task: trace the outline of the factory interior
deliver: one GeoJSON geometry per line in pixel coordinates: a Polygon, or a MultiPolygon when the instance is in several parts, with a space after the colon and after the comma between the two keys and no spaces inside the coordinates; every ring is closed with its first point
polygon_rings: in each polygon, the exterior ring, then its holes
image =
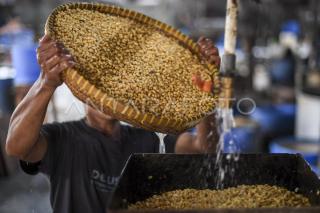
{"type": "MultiPolygon", "coordinates": [[[[50,0],[0,0],[0,213],[100,212],[116,212],[131,205],[126,211],[138,212],[133,208],[143,208],[143,203],[132,205],[127,203],[144,200],[152,195],[179,189],[189,190],[178,196],[196,199],[195,203],[201,203],[201,197],[189,188],[219,190],[231,187],[241,191],[242,185],[274,184],[307,197],[311,203],[297,207],[284,204],[284,208],[306,208],[298,212],[320,212],[320,1],[314,0],[102,0],[93,1],[50,0]],[[216,63],[219,83],[213,83],[217,90],[222,92],[212,114],[217,117],[213,126],[218,134],[214,143],[216,147],[198,152],[181,151],[182,155],[170,154],[170,144],[161,137],[169,138],[171,133],[179,133],[172,137],[179,141],[186,134],[197,141],[202,122],[198,120],[183,131],[174,126],[169,127],[145,125],[143,117],[142,124],[131,118],[113,115],[120,121],[120,128],[141,128],[149,132],[144,135],[138,131],[127,136],[135,145],[141,141],[151,139],[129,153],[152,153],[149,148],[153,144],[155,154],[131,156],[124,169],[116,167],[108,163],[120,164],[128,150],[118,150],[116,145],[95,154],[90,151],[98,148],[72,147],[63,159],[55,164],[59,166],[56,173],[48,175],[53,170],[45,165],[38,170],[25,172],[25,159],[32,159],[32,163],[45,162],[54,153],[61,155],[66,152],[47,142],[42,157],[36,160],[18,149],[31,138],[38,141],[47,140],[45,131],[54,127],[62,127],[70,122],[92,122],[86,117],[89,110],[79,91],[86,87],[87,82],[78,88],[80,97],[66,76],[56,88],[46,103],[35,94],[37,85],[45,82],[42,51],[53,41],[43,35],[54,35],[52,28],[59,25],[50,25],[47,19],[59,5],[79,2],[100,3],[104,5],[111,5],[136,11],[173,27],[196,42],[204,36],[203,42],[212,41],[213,47],[221,62],[216,63]],[[96,170],[85,178],[81,164],[100,154],[105,157],[106,162],[99,157],[98,165],[106,166],[108,172],[119,171],[119,177],[105,175],[96,170]],[[87,160],[75,162],[82,148],[88,149],[82,157],[87,160]],[[103,205],[104,211],[98,211],[98,203],[107,198],[103,205]],[[235,24],[235,31],[228,31],[229,24],[235,24]],[[45,104],[44,114],[37,111],[45,104]],[[73,162],[69,170],[68,160],[73,162]],[[98,191],[103,186],[105,191],[98,191]],[[93,193],[96,197],[89,198],[93,193]],[[232,48],[232,38],[235,42],[232,48]],[[72,192],[73,188],[80,190],[72,192]],[[92,181],[86,185],[85,181],[92,181]]],[[[69,133],[56,132],[54,138],[64,138],[59,142],[67,143],[74,130],[72,126],[69,133]]],[[[209,207],[189,205],[193,208],[208,208],[208,212],[229,212],[223,204],[220,211],[208,204],[209,198],[207,203],[209,207]]],[[[282,199],[277,191],[267,196],[274,196],[275,202],[289,203],[289,195],[282,199]]],[[[94,144],[103,136],[94,135],[86,139],[94,144]]],[[[234,204],[244,191],[230,197],[234,204]]],[[[123,64],[130,64],[131,56],[124,56],[123,64]]],[[[274,212],[289,212],[275,206],[274,212]]],[[[166,213],[169,208],[153,207],[166,213]]],[[[88,125],[92,134],[100,134],[88,125]]],[[[241,206],[230,207],[237,209],[253,207],[241,206]]],[[[221,197],[214,202],[221,202],[223,195],[213,195],[221,197]]],[[[184,206],[178,201],[167,201],[179,205],[184,206]]],[[[30,149],[40,146],[37,141],[30,149]]],[[[83,130],[83,138],[87,136],[87,130],[83,130]]],[[[57,49],[62,42],[52,45],[57,49]]],[[[254,191],[252,195],[256,193],[261,195],[265,192],[254,191]]],[[[74,56],[76,65],[79,52],[74,56]]],[[[260,212],[259,208],[254,208],[252,212],[260,212]]],[[[71,6],[60,10],[70,10],[71,6]]],[[[38,96],[46,96],[44,91],[38,96]]],[[[144,204],[150,208],[154,204],[144,204]]],[[[66,50],[70,43],[65,42],[66,50]]],[[[176,145],[174,151],[179,153],[176,145]]],[[[112,53],[113,49],[105,48],[112,53]]],[[[170,96],[164,93],[161,97],[170,96]]],[[[77,141],[72,141],[74,147],[77,141]]]]}

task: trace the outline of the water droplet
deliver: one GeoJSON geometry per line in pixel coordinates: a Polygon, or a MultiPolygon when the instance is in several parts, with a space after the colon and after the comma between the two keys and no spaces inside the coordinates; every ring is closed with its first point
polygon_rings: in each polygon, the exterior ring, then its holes
{"type": "Polygon", "coordinates": [[[220,180],[223,181],[225,176],[225,172],[226,171],[222,170],[220,172],[220,180]]]}

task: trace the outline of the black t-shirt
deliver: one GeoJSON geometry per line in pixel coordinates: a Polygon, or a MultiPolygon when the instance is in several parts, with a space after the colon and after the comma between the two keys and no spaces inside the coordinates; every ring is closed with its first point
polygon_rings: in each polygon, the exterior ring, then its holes
{"type": "MultiPolygon", "coordinates": [[[[61,213],[93,213],[105,212],[106,206],[110,198],[111,193],[115,186],[125,163],[129,156],[134,153],[157,153],[159,149],[159,140],[155,133],[141,129],[128,126],[121,126],[120,134],[120,138],[116,139],[107,136],[97,130],[86,125],[84,120],[70,122],[47,124],[42,127],[41,132],[48,142],[48,149],[43,160],[36,164],[32,164],[21,162],[21,166],[25,172],[34,174],[39,171],[46,174],[49,177],[51,185],[51,192],[50,199],[54,212],[61,213]]],[[[166,149],[167,152],[174,152],[174,148],[176,140],[175,136],[168,135],[165,139],[166,149]]]]}

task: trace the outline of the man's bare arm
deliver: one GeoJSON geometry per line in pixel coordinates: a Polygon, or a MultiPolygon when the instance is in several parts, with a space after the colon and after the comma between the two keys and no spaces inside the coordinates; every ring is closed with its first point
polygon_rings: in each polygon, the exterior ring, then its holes
{"type": "MultiPolygon", "coordinates": [[[[178,153],[210,153],[215,152],[217,143],[218,143],[219,137],[217,133],[215,118],[214,114],[202,120],[196,127],[197,132],[196,136],[189,133],[183,133],[178,139],[176,143],[175,152],[178,153]]],[[[211,40],[202,37],[197,42],[201,52],[204,60],[217,66],[218,68],[220,65],[220,59],[218,51],[211,40]]],[[[211,92],[213,85],[211,81],[209,84],[205,83],[201,80],[199,76],[194,76],[193,83],[201,90],[205,92],[211,92]]]]}
{"type": "Polygon", "coordinates": [[[42,68],[42,72],[26,96],[16,108],[11,118],[6,143],[6,150],[8,154],[29,162],[36,162],[42,159],[47,149],[47,142],[40,134],[40,130],[44,120],[48,104],[55,90],[62,82],[60,75],[61,72],[69,67],[73,66],[72,57],[63,53],[63,49],[58,46],[56,42],[52,41],[48,36],[44,36],[40,43],[38,50],[38,61],[42,68]]]}
{"type": "Polygon", "coordinates": [[[176,143],[175,149],[175,153],[185,154],[194,153],[214,153],[216,150],[216,148],[219,138],[215,124],[215,120],[214,115],[211,115],[201,121],[196,127],[196,130],[197,134],[195,135],[190,134],[192,133],[187,133],[187,132],[180,135],[176,143]]]}

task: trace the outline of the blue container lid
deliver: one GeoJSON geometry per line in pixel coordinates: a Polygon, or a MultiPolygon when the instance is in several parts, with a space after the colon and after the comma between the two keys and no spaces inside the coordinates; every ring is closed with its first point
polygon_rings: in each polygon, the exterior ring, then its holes
{"type": "Polygon", "coordinates": [[[15,70],[15,77],[14,81],[15,85],[30,85],[34,83],[38,77],[40,73],[41,70],[39,65],[37,61],[36,51],[37,45],[35,44],[25,45],[19,44],[15,44],[12,49],[12,59],[13,67],[15,70]]]}
{"type": "Polygon", "coordinates": [[[281,30],[281,32],[290,32],[295,34],[298,35],[300,34],[300,25],[297,21],[293,20],[290,20],[286,22],[282,25],[281,30]]]}

